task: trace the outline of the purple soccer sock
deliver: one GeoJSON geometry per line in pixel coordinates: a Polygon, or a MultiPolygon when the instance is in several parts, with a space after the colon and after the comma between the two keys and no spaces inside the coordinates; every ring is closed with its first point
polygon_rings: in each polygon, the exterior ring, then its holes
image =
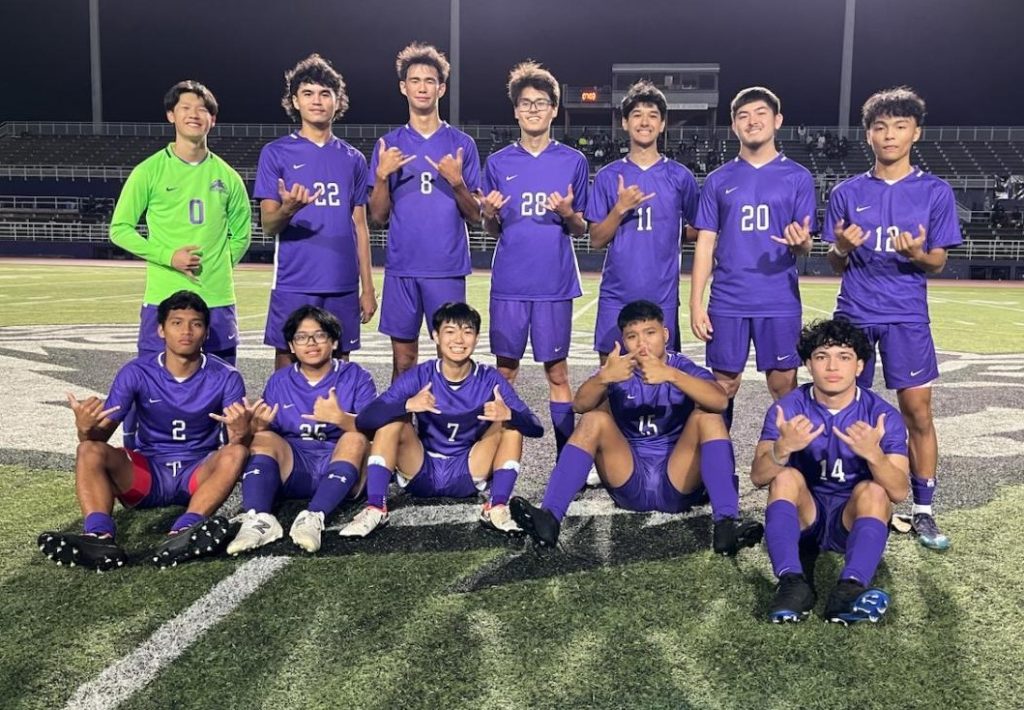
{"type": "Polygon", "coordinates": [[[494,470],[491,480],[491,492],[490,501],[491,505],[503,505],[507,504],[510,498],[518,476],[520,468],[519,462],[515,461],[507,461],[498,469],[494,470]]]}
{"type": "Polygon", "coordinates": [[[308,505],[308,510],[312,512],[322,512],[325,516],[330,514],[342,501],[359,479],[358,469],[348,461],[335,461],[329,463],[317,485],[315,492],[308,505]]]}
{"type": "Polygon", "coordinates": [[[727,430],[731,432],[734,414],[735,398],[733,397],[728,400],[728,404],[726,409],[722,414],[723,419],[727,430]]]}
{"type": "Polygon", "coordinates": [[[176,533],[197,523],[206,520],[207,516],[198,513],[186,512],[177,518],[172,525],[170,529],[170,533],[176,533]]]}
{"type": "Polygon", "coordinates": [[[250,456],[243,470],[241,485],[242,507],[244,511],[253,510],[259,513],[269,513],[279,490],[281,486],[279,463],[272,457],[260,454],[255,454],[250,456]]]}
{"type": "Polygon", "coordinates": [[[83,528],[84,534],[100,536],[109,535],[112,539],[116,534],[116,525],[114,520],[108,513],[96,512],[87,515],[84,520],[83,528]]]}
{"type": "Polygon", "coordinates": [[[700,447],[700,469],[701,477],[711,503],[713,520],[717,521],[726,518],[738,518],[738,494],[734,485],[735,473],[735,461],[732,443],[727,438],[705,442],[700,447]]]}
{"type": "Polygon", "coordinates": [[[386,509],[386,501],[388,489],[392,476],[392,471],[382,464],[384,458],[377,456],[371,456],[367,468],[367,481],[366,485],[367,495],[367,504],[382,509],[386,509]]]}
{"type": "Polygon", "coordinates": [[[570,443],[565,446],[553,470],[547,486],[541,507],[549,511],[560,521],[564,518],[570,503],[579,491],[585,486],[588,473],[594,461],[593,457],[585,451],[570,443]]]}
{"type": "Polygon", "coordinates": [[[573,411],[571,402],[561,402],[549,401],[549,409],[556,442],[556,457],[561,455],[563,448],[574,430],[575,424],[575,415],[573,411]]]}
{"type": "Polygon", "coordinates": [[[778,577],[788,573],[804,574],[799,553],[800,526],[797,508],[792,502],[785,500],[776,500],[768,505],[765,515],[766,524],[764,538],[774,574],[778,577]]]}
{"type": "Polygon", "coordinates": [[[936,477],[928,478],[921,477],[916,474],[912,474],[911,479],[911,486],[913,498],[913,504],[921,506],[931,506],[935,492],[937,481],[936,477]]]}
{"type": "Polygon", "coordinates": [[[845,557],[846,563],[840,575],[840,579],[853,579],[866,586],[870,585],[884,552],[888,535],[888,525],[882,521],[871,517],[860,517],[855,520],[847,540],[845,557]]]}

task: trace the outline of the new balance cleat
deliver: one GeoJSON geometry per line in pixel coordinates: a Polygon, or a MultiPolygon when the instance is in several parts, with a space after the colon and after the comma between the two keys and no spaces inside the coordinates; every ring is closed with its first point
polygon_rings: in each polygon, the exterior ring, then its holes
{"type": "Polygon", "coordinates": [[[523,498],[516,496],[511,499],[509,506],[512,518],[522,531],[531,537],[536,548],[554,548],[557,544],[560,532],[560,523],[551,512],[545,509],[533,506],[523,498]]]}
{"type": "Polygon", "coordinates": [[[748,547],[753,547],[761,542],[764,532],[763,524],[750,521],[739,520],[732,518],[723,518],[714,522],[713,541],[713,551],[717,554],[728,556],[735,556],[739,550],[748,547]]]}
{"type": "Polygon", "coordinates": [[[221,516],[215,516],[194,524],[176,533],[171,534],[155,548],[150,557],[153,564],[163,569],[205,556],[211,556],[217,552],[229,534],[229,521],[221,516]]]}
{"type": "Polygon", "coordinates": [[[41,552],[59,566],[80,566],[102,572],[116,569],[123,566],[127,560],[127,556],[113,538],[90,535],[55,532],[45,532],[40,535],[37,541],[41,552]]]}
{"type": "Polygon", "coordinates": [[[302,510],[295,519],[290,529],[289,535],[293,543],[307,552],[314,553],[320,549],[324,527],[325,516],[323,512],[314,512],[307,510],[302,510]]]}
{"type": "Polygon", "coordinates": [[[914,533],[918,536],[919,543],[929,549],[942,551],[949,549],[951,543],[948,537],[941,533],[934,518],[931,514],[923,513],[917,513],[912,516],[912,524],[914,533]]]}
{"type": "Polygon", "coordinates": [[[802,574],[790,573],[782,575],[779,579],[769,612],[769,620],[773,623],[779,624],[786,623],[798,623],[808,617],[816,602],[816,595],[812,586],[802,574]]]}
{"type": "Polygon", "coordinates": [[[254,510],[250,510],[233,519],[232,522],[240,522],[241,524],[238,532],[227,548],[227,554],[233,555],[259,548],[280,539],[283,534],[283,529],[276,517],[269,513],[258,513],[254,510]]]}
{"type": "Polygon", "coordinates": [[[373,506],[367,506],[354,517],[352,521],[339,531],[339,535],[343,537],[357,537],[364,538],[377,529],[387,524],[389,516],[386,510],[373,506]]]}
{"type": "Polygon", "coordinates": [[[891,599],[885,591],[875,588],[868,589],[855,580],[845,579],[839,581],[829,597],[825,612],[825,622],[848,625],[864,622],[878,623],[888,609],[891,599]]]}
{"type": "Polygon", "coordinates": [[[487,503],[483,506],[479,518],[481,525],[489,529],[509,535],[517,535],[523,532],[512,518],[508,505],[487,503]]]}

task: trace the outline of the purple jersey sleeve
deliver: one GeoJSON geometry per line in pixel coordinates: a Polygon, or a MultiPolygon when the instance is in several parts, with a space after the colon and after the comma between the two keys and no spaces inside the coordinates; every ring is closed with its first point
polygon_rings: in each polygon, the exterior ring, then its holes
{"type": "Polygon", "coordinates": [[[822,242],[835,243],[835,230],[836,226],[840,221],[844,221],[844,227],[849,225],[846,193],[839,189],[838,184],[832,191],[829,198],[825,216],[825,223],[821,235],[822,242]]]}
{"type": "Polygon", "coordinates": [[[813,175],[808,172],[803,172],[796,176],[794,211],[792,221],[802,225],[805,218],[810,217],[809,231],[813,234],[818,230],[817,217],[817,193],[813,175]]]}
{"type": "Polygon", "coordinates": [[[111,413],[109,417],[112,421],[121,422],[132,407],[137,395],[141,373],[132,360],[121,368],[117,373],[110,387],[108,395],[104,403],[104,408],[119,407],[119,409],[111,413]]]}
{"type": "Polygon", "coordinates": [[[600,223],[606,218],[617,200],[617,185],[616,181],[618,173],[613,171],[609,165],[599,171],[595,177],[588,201],[585,208],[585,218],[592,223],[600,223]]]}
{"type": "Polygon", "coordinates": [[[356,427],[362,431],[372,432],[406,414],[405,405],[406,401],[417,393],[424,385],[420,384],[422,370],[417,366],[401,374],[384,393],[367,403],[357,414],[356,427]]]}
{"type": "Polygon", "coordinates": [[[462,136],[463,158],[463,178],[468,189],[472,192],[479,190],[481,186],[481,163],[477,146],[475,142],[468,136],[462,136]]]}
{"type": "Polygon", "coordinates": [[[719,210],[716,194],[717,177],[715,173],[711,173],[707,178],[701,191],[695,218],[691,223],[696,229],[710,231],[716,233],[720,231],[719,210]]]}
{"type": "Polygon", "coordinates": [[[355,389],[354,400],[356,413],[363,411],[377,396],[376,386],[372,377],[368,371],[361,369],[355,389]]]}
{"type": "Polygon", "coordinates": [[[573,204],[574,212],[585,214],[588,205],[589,175],[589,165],[584,156],[580,156],[581,158],[577,163],[576,171],[572,182],[574,195],[573,204]]]}
{"type": "Polygon", "coordinates": [[[253,197],[258,200],[269,199],[280,202],[280,196],[278,190],[278,180],[282,175],[276,154],[272,147],[273,143],[269,143],[262,147],[258,161],[256,177],[253,190],[253,197]]]}
{"type": "Polygon", "coordinates": [[[932,191],[932,202],[930,209],[926,245],[929,251],[934,248],[942,248],[946,249],[960,245],[962,241],[962,234],[954,196],[952,190],[948,184],[943,182],[932,191]]]}
{"type": "MultiPolygon", "coordinates": [[[[888,454],[908,455],[908,433],[903,419],[899,412],[893,409],[887,412],[883,435],[880,444],[883,453],[888,454]]],[[[877,417],[875,422],[867,422],[874,426],[877,422],[877,417]]]]}
{"type": "Polygon", "coordinates": [[[503,400],[512,412],[511,426],[526,437],[537,438],[543,436],[544,430],[540,420],[520,398],[512,386],[495,369],[492,380],[498,388],[503,400]]]}
{"type": "Polygon", "coordinates": [[[237,370],[232,369],[226,374],[223,391],[222,402],[224,408],[236,403],[241,403],[246,394],[243,378],[237,370]]]}
{"type": "Polygon", "coordinates": [[[684,167],[681,187],[682,199],[682,216],[683,222],[687,225],[693,226],[695,222],[699,201],[700,192],[695,178],[692,173],[684,167]]]}

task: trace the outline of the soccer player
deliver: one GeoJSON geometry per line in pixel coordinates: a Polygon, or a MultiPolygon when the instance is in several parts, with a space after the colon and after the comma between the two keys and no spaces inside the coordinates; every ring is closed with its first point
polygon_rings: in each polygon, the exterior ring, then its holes
{"type": "Polygon", "coordinates": [[[752,341],[755,347],[757,371],[765,372],[769,391],[774,400],[795,388],[799,360],[795,347],[801,328],[801,304],[797,281],[797,257],[809,253],[816,217],[815,186],[811,172],[775,150],[775,135],[783,121],[779,97],[762,86],[741,90],[731,102],[732,128],[740,143],[739,155],[709,175],[703,186],[695,225],[698,230],[689,298],[691,331],[706,344],[706,363],[731,399],[725,422],[731,426],[733,400],[739,388],[752,341]],[[708,307],[702,302],[709,278],[713,274],[708,307]]]}
{"type": "Polygon", "coordinates": [[[164,344],[158,333],[157,304],[181,289],[197,292],[210,309],[210,326],[204,349],[233,365],[235,361],[238,331],[232,271],[249,247],[251,231],[251,211],[245,187],[238,173],[207,148],[207,138],[216,121],[219,106],[212,92],[199,82],[189,80],[176,83],[164,97],[165,116],[175,129],[175,141],[140,163],[126,179],[111,219],[110,238],[119,247],[148,262],[145,294],[141,308],[138,347],[139,355],[163,352],[164,344]],[[136,230],[139,220],[144,213],[148,234],[145,238],[136,230]]]}
{"type": "Polygon", "coordinates": [[[298,362],[288,368],[277,370],[268,381],[253,414],[254,437],[250,447],[251,455],[242,472],[242,514],[240,530],[226,549],[230,555],[260,547],[281,538],[283,528],[271,511],[276,498],[309,499],[309,504],[295,519],[288,534],[295,544],[310,553],[320,550],[325,518],[360,484],[360,473],[368,445],[367,438],[355,429],[355,415],[377,396],[372,376],[359,365],[331,357],[346,333],[336,317],[321,307],[306,305],[293,312],[283,325],[283,339],[298,362]]]}
{"type": "Polygon", "coordinates": [[[299,130],[268,143],[261,151],[253,195],[260,200],[261,220],[265,234],[275,237],[275,265],[264,342],[276,348],[275,367],[279,369],[292,364],[290,344],[282,339],[283,325],[289,315],[302,305],[317,305],[332,313],[340,321],[345,338],[338,343],[338,355],[343,359],[360,347],[360,323],[367,323],[378,308],[372,279],[369,234],[366,215],[368,168],[363,154],[332,134],[332,124],[346,112],[349,102],[342,76],[323,58],[313,53],[285,73],[286,91],[281,103],[290,119],[300,123],[299,130]]]}
{"type": "Polygon", "coordinates": [[[825,607],[825,621],[848,624],[864,621],[878,621],[889,605],[889,596],[882,590],[869,588],[885,548],[892,503],[905,499],[908,492],[907,432],[899,413],[879,396],[857,385],[857,380],[873,350],[869,341],[858,328],[843,320],[813,322],[801,332],[797,350],[814,380],[785,395],[768,409],[750,475],[756,486],[768,486],[765,538],[774,573],[780,579],[768,617],[775,623],[802,621],[814,607],[813,561],[821,549],[845,553],[845,565],[825,607]]]}
{"type": "Polygon", "coordinates": [[[431,46],[414,42],[399,53],[396,62],[400,91],[408,99],[409,123],[381,137],[369,167],[374,180],[369,201],[370,217],[378,224],[389,223],[383,294],[379,330],[391,338],[393,354],[392,380],[417,364],[419,327],[445,302],[465,302],[465,276],[470,273],[467,223],[480,221],[479,205],[474,194],[480,184],[480,162],[476,146],[472,138],[439,119],[439,99],[444,95],[450,67],[444,55],[431,46]]]}
{"type": "Polygon", "coordinates": [[[508,95],[521,130],[520,140],[489,156],[484,175],[485,198],[480,202],[486,231],[499,238],[493,259],[490,299],[490,345],[501,374],[514,384],[529,337],[535,361],[542,362],[549,387],[549,407],[559,453],[573,428],[572,394],[566,361],[571,340],[573,299],[583,294],[572,239],[587,231],[583,215],[590,171],[585,157],[578,151],[551,139],[550,126],[557,114],[560,92],[555,76],[535,62],[526,61],[511,69],[508,82],[508,95]]]}
{"type": "Polygon", "coordinates": [[[913,166],[910,161],[911,146],[920,138],[926,107],[924,101],[912,90],[902,87],[873,94],[862,107],[862,117],[868,143],[876,157],[873,170],[846,180],[835,188],[830,198],[823,239],[833,243],[827,256],[832,268],[843,276],[834,316],[852,321],[864,331],[873,349],[859,378],[860,387],[870,387],[874,377],[876,343],[880,352],[886,388],[896,390],[900,409],[909,432],[909,450],[913,496],[912,523],[922,545],[942,551],[951,545],[933,518],[932,503],[936,485],[937,441],[932,415],[930,384],[938,378],[937,360],[929,324],[926,275],[940,273],[946,264],[947,250],[962,243],[954,195],[948,183],[913,166]]]}
{"type": "Polygon", "coordinates": [[[666,350],[671,337],[660,306],[647,300],[628,303],[617,317],[625,354],[617,340],[603,365],[575,392],[574,409],[583,415],[552,472],[541,507],[535,507],[520,497],[513,498],[510,507],[514,521],[541,547],[555,547],[570,502],[584,486],[590,468],[594,465],[615,504],[630,511],[679,513],[710,500],[714,519],[713,549],[718,554],[735,555],[739,549],[759,543],[764,529],[759,523],[739,522],[734,452],[720,412],[728,405],[724,391],[710,373],[682,355],[666,350]]]}
{"type": "Polygon", "coordinates": [[[621,335],[616,320],[626,303],[642,299],[657,303],[666,315],[665,324],[670,333],[669,346],[674,351],[680,348],[678,317],[681,238],[685,235],[684,226],[692,223],[698,200],[697,182],[688,169],[658,152],[658,141],[667,123],[667,106],[664,94],[648,81],[639,81],[631,86],[621,102],[622,126],[629,136],[630,148],[626,156],[605,166],[597,173],[586,210],[593,248],[608,248],[602,272],[595,333],[595,348],[603,361],[621,335]]]}
{"type": "Polygon", "coordinates": [[[157,330],[165,348],[158,354],[147,353],[127,363],[116,375],[105,402],[93,397],[79,402],[70,392],[67,397],[74,412],[79,441],[76,462],[76,493],[84,518],[84,534],[46,532],[38,538],[41,551],[59,564],[79,565],[104,571],[122,566],[127,556],[115,540],[116,528],[111,515],[115,498],[130,509],[185,505],[187,510],[172,523],[169,535],[151,555],[153,563],[163,568],[213,553],[228,534],[228,520],[213,514],[231,492],[247,456],[251,411],[244,399],[244,385],[239,372],[214,355],[205,355],[201,350],[210,328],[211,312],[197,293],[179,290],[157,305],[157,330]],[[131,406],[138,415],[137,449],[114,448],[107,442],[131,406]],[[222,436],[226,431],[227,443],[221,446],[222,436]]]}
{"type": "Polygon", "coordinates": [[[397,469],[397,484],[415,497],[472,497],[484,490],[490,480],[490,499],[482,508],[480,518],[482,525],[507,534],[519,532],[510,517],[507,504],[519,472],[523,437],[542,437],[542,424],[496,369],[472,360],[481,324],[479,312],[464,303],[446,303],[432,317],[432,336],[437,344],[438,358],[427,361],[400,376],[389,389],[358,414],[356,427],[374,435],[367,467],[367,506],[339,534],[349,537],[364,537],[388,521],[386,495],[393,473],[397,469]],[[406,420],[409,413],[415,414],[415,427],[406,420]]]}

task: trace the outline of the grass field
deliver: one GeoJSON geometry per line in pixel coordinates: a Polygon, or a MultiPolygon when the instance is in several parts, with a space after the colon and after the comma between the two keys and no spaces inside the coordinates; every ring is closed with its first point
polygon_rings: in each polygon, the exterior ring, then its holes
{"type": "MultiPolygon", "coordinates": [[[[708,510],[681,516],[615,514],[602,491],[588,491],[565,527],[565,551],[537,558],[524,544],[487,535],[474,524],[470,505],[397,500],[391,528],[355,544],[328,534],[321,555],[300,555],[282,541],[255,558],[219,558],[160,573],[140,561],[177,511],[116,512],[121,539],[137,563],[105,576],[54,567],[32,544],[40,530],[74,528],[81,523],[68,470],[73,437],[63,391],[102,392],[119,365],[131,357],[144,272],[137,268],[0,262],[0,363],[5,381],[0,424],[0,708],[104,707],[155,708],[481,707],[920,708],[1024,708],[1024,581],[1022,456],[1024,447],[1024,289],[933,282],[930,303],[943,376],[934,393],[941,446],[939,520],[955,544],[945,555],[926,551],[910,537],[892,536],[877,582],[893,595],[893,609],[879,626],[846,629],[821,624],[819,616],[800,626],[774,627],[762,621],[774,582],[762,547],[728,561],[710,555],[708,510]]],[[[239,312],[243,333],[240,368],[253,392],[270,370],[269,352],[260,345],[270,273],[246,268],[238,273],[239,312]]],[[[750,370],[737,407],[737,462],[745,471],[767,402],[763,384],[750,370]]],[[[588,346],[596,308],[596,278],[587,277],[574,328],[573,380],[580,381],[595,363],[588,346]]],[[[551,434],[524,454],[523,495],[538,497],[551,466],[551,434]]],[[[817,279],[801,284],[808,319],[831,312],[837,283],[817,279]]],[[[388,347],[371,325],[361,355],[381,385],[387,380],[388,347]]],[[[546,419],[546,392],[539,367],[526,366],[519,386],[525,399],[546,419]]],[[[826,554],[817,567],[819,611],[841,565],[839,557],[826,554]]],[[[486,314],[488,280],[483,273],[470,279],[469,300],[486,314]]],[[[744,482],[742,504],[748,515],[761,516],[765,497],[744,482]]],[[[701,363],[683,318],[684,350],[701,363]]],[[[279,514],[286,527],[299,507],[289,504],[279,514]]],[[[353,512],[344,509],[330,523],[335,527],[353,512]]]]}

